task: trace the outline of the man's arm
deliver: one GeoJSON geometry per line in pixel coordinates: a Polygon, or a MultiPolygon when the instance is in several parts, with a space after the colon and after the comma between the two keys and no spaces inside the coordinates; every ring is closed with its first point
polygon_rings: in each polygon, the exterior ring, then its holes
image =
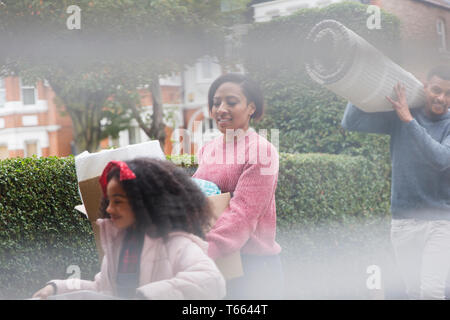
{"type": "Polygon", "coordinates": [[[341,124],[343,128],[352,131],[356,131],[370,133],[391,134],[395,119],[395,112],[377,112],[371,113],[365,112],[359,109],[350,102],[347,105],[341,124]]]}
{"type": "Polygon", "coordinates": [[[442,143],[439,142],[432,138],[424,128],[414,119],[408,123],[407,123],[406,127],[411,137],[417,146],[419,147],[429,164],[439,171],[450,169],[450,135],[445,138],[442,143]]]}
{"type": "Polygon", "coordinates": [[[409,135],[420,149],[430,165],[440,171],[446,170],[450,168],[450,135],[445,138],[442,143],[433,139],[423,127],[412,117],[406,100],[405,87],[399,83],[394,88],[398,98],[398,101],[392,99],[388,97],[386,97],[391,103],[396,112],[399,119],[406,124],[405,126],[409,134],[409,135]]]}

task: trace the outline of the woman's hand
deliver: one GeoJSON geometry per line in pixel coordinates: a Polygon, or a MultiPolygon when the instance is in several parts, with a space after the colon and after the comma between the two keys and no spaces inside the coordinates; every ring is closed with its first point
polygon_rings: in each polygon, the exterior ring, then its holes
{"type": "Polygon", "coordinates": [[[49,295],[50,296],[55,294],[54,290],[55,291],[52,285],[48,285],[38,291],[33,295],[33,298],[47,299],[49,295]]]}

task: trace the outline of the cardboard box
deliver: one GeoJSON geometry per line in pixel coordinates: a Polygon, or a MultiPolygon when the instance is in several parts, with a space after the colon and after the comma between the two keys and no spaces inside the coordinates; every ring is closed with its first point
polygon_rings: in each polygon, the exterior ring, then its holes
{"type": "MultiPolygon", "coordinates": [[[[239,277],[243,275],[243,271],[240,253],[240,250],[225,257],[217,258],[215,262],[219,269],[227,280],[239,277]]],[[[208,197],[213,215],[211,225],[214,225],[215,222],[220,216],[228,206],[231,198],[230,193],[222,193],[224,194],[213,195],[208,197]]]]}

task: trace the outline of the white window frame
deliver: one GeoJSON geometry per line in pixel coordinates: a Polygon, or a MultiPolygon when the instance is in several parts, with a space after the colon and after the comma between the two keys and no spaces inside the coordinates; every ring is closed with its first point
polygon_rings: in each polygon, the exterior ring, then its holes
{"type": "Polygon", "coordinates": [[[0,95],[3,95],[4,97],[4,104],[0,104],[0,108],[4,108],[6,103],[6,87],[5,80],[4,78],[0,78],[0,95]]]}
{"type": "Polygon", "coordinates": [[[5,158],[1,158],[0,156],[0,160],[8,159],[9,157],[9,153],[8,144],[6,143],[0,143],[0,147],[6,147],[7,153],[8,151],[8,156],[5,158]]]}
{"type": "Polygon", "coordinates": [[[442,18],[438,18],[436,22],[436,32],[439,38],[439,46],[438,50],[441,52],[447,52],[447,42],[446,25],[445,20],[442,18]]]}
{"type": "Polygon", "coordinates": [[[22,125],[23,127],[34,126],[38,126],[39,124],[39,120],[38,115],[23,115],[22,118],[22,125]]]}
{"type": "Polygon", "coordinates": [[[27,144],[29,144],[36,143],[36,147],[37,151],[36,155],[37,157],[41,157],[42,156],[42,152],[40,146],[40,141],[36,139],[32,139],[34,140],[25,140],[24,143],[24,157],[30,157],[33,155],[28,155],[27,148],[27,144]]]}
{"type": "Polygon", "coordinates": [[[142,142],[142,138],[140,128],[139,126],[130,126],[128,129],[128,144],[137,144],[142,142]],[[131,141],[131,133],[133,132],[135,141],[131,141]]]}
{"type": "Polygon", "coordinates": [[[211,57],[207,56],[206,56],[199,59],[196,64],[196,74],[197,82],[203,83],[204,82],[209,82],[213,80],[215,75],[214,72],[214,61],[211,57]],[[204,65],[206,62],[209,66],[210,72],[209,77],[204,75],[204,65]]]}
{"type": "Polygon", "coordinates": [[[37,104],[38,97],[37,93],[37,89],[35,85],[33,86],[31,86],[23,85],[22,79],[20,79],[20,94],[21,100],[23,105],[28,107],[29,106],[36,106],[37,104]],[[34,91],[34,104],[29,104],[25,105],[24,101],[23,90],[25,89],[33,89],[34,91]]]}

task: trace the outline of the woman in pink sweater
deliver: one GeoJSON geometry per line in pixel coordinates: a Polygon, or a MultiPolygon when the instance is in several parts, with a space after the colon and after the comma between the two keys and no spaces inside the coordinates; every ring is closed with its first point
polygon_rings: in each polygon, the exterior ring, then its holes
{"type": "Polygon", "coordinates": [[[193,177],[214,182],[224,192],[233,193],[229,206],[221,216],[206,237],[209,245],[208,253],[211,258],[216,259],[240,250],[243,266],[244,276],[227,282],[227,299],[282,299],[283,283],[283,275],[279,255],[281,248],[275,240],[276,232],[276,216],[275,193],[277,184],[279,160],[276,148],[269,142],[249,127],[251,118],[257,120],[263,115],[263,98],[261,90],[255,82],[241,74],[227,74],[221,76],[212,83],[208,93],[208,104],[211,117],[215,120],[219,129],[224,134],[200,148],[198,157],[199,166],[193,177]]]}

